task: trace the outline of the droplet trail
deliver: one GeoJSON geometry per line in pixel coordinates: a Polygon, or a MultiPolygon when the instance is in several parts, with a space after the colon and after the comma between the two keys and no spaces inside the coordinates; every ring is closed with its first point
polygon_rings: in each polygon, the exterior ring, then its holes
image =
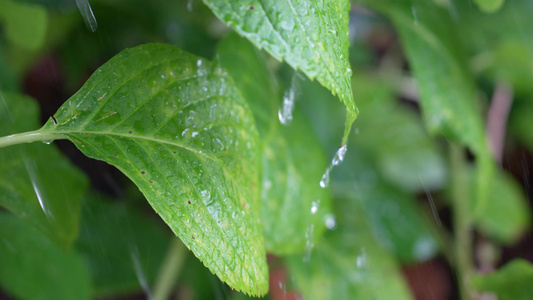
{"type": "Polygon", "coordinates": [[[76,0],[76,4],[82,16],[87,27],[93,32],[95,32],[97,28],[97,22],[95,17],[88,0],[76,0]]]}

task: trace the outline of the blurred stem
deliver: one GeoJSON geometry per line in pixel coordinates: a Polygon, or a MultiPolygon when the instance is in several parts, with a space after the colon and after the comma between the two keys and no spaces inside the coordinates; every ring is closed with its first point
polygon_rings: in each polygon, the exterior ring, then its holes
{"type": "Polygon", "coordinates": [[[0,137],[0,148],[25,143],[29,143],[37,141],[40,141],[48,143],[54,140],[61,139],[65,139],[65,137],[59,134],[50,132],[37,130],[38,131],[32,131],[0,137]]]}
{"type": "Polygon", "coordinates": [[[459,145],[452,143],[450,149],[452,193],[453,212],[455,236],[454,251],[456,272],[457,272],[459,290],[462,300],[472,300],[473,296],[469,289],[469,278],[473,271],[471,225],[468,210],[469,196],[467,183],[463,178],[462,174],[466,165],[466,161],[464,155],[464,149],[459,145]]]}
{"type": "Polygon", "coordinates": [[[187,250],[179,238],[174,237],[171,241],[165,258],[159,271],[155,284],[153,296],[153,300],[168,300],[176,281],[186,256],[187,250]]]}

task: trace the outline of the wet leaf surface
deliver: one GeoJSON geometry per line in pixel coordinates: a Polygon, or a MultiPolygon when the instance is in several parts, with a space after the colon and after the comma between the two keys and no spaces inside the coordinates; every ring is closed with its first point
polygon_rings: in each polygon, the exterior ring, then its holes
{"type": "Polygon", "coordinates": [[[75,252],[65,253],[39,232],[16,217],[0,212],[0,255],[1,259],[0,270],[0,285],[11,294],[19,299],[44,300],[92,299],[91,283],[89,273],[80,256],[75,252]]]}
{"type": "Polygon", "coordinates": [[[312,79],[316,79],[333,93],[338,96],[345,105],[347,110],[347,118],[344,138],[347,138],[351,124],[358,114],[353,98],[351,87],[351,77],[352,73],[348,59],[349,42],[348,37],[348,29],[350,2],[346,0],[318,2],[309,0],[299,1],[268,1],[258,0],[222,1],[204,0],[218,18],[231,27],[238,33],[249,40],[257,47],[265,50],[277,59],[285,61],[295,69],[300,70],[312,79]]]}
{"type": "MultiPolygon", "coordinates": [[[[69,248],[78,234],[80,209],[83,194],[88,189],[88,182],[84,175],[69,162],[58,150],[54,145],[47,145],[41,143],[25,144],[0,149],[0,206],[4,207],[32,226],[46,235],[62,248],[69,248]]],[[[6,125],[0,127],[0,135],[6,135],[38,128],[39,124],[39,116],[37,104],[33,99],[16,94],[8,93],[1,93],[0,98],[0,117],[6,125]]]]}
{"type": "Polygon", "coordinates": [[[154,209],[177,235],[210,270],[233,288],[254,295],[264,294],[267,289],[268,278],[265,255],[258,219],[257,133],[251,112],[227,75],[214,64],[169,45],[159,44],[148,44],[124,51],[96,71],[82,88],[62,106],[55,115],[56,122],[51,118],[41,130],[61,135],[70,140],[87,156],[105,161],[121,170],[138,186],[154,209]]]}
{"type": "Polygon", "coordinates": [[[304,115],[297,109],[291,117],[293,122],[288,126],[283,126],[278,119],[278,108],[281,104],[281,92],[274,75],[268,68],[264,56],[247,41],[231,33],[222,42],[218,52],[218,57],[222,65],[226,68],[252,109],[262,141],[261,184],[261,221],[267,250],[278,255],[300,252],[320,237],[325,228],[325,219],[330,210],[330,199],[328,191],[321,188],[319,184],[322,174],[326,168],[325,157],[319,143],[304,115]]]}

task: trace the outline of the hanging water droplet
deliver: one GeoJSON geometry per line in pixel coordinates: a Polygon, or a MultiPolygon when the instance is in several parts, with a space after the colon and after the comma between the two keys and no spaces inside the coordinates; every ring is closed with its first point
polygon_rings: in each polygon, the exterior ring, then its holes
{"type": "Polygon", "coordinates": [[[43,140],[42,142],[45,144],[49,145],[50,144],[54,141],[52,140],[43,140]]]}
{"type": "Polygon", "coordinates": [[[285,125],[289,125],[291,122],[293,117],[294,105],[297,97],[298,91],[298,84],[297,73],[294,73],[291,81],[291,85],[289,89],[284,93],[282,107],[278,111],[278,116],[281,124],[285,125]]]}
{"type": "Polygon", "coordinates": [[[329,177],[331,168],[328,167],[322,177],[320,182],[320,186],[323,188],[325,188],[329,186],[329,177]]]}
{"type": "Polygon", "coordinates": [[[339,149],[336,153],[332,161],[332,165],[335,166],[341,163],[344,159],[344,157],[347,151],[347,145],[343,145],[343,146],[339,148],[339,149]]]}
{"type": "Polygon", "coordinates": [[[341,146],[335,154],[330,165],[325,171],[320,182],[320,187],[325,188],[329,186],[330,176],[331,170],[332,172],[333,167],[339,165],[344,159],[344,157],[347,151],[347,146],[346,144],[342,146],[341,146]]]}
{"type": "Polygon", "coordinates": [[[82,16],[87,27],[93,32],[95,32],[97,28],[97,22],[94,15],[88,0],[76,0],[76,4],[82,16]]]}

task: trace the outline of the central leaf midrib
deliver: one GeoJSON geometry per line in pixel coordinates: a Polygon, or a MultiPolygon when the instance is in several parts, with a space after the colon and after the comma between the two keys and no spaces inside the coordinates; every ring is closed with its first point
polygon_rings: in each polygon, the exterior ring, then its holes
{"type": "Polygon", "coordinates": [[[133,134],[102,131],[51,131],[50,132],[68,136],[73,134],[96,135],[107,136],[105,135],[112,136],[117,136],[130,139],[138,139],[158,143],[169,145],[176,146],[212,160],[216,162],[220,162],[217,157],[212,157],[204,153],[200,152],[200,150],[186,146],[187,145],[166,140],[158,139],[153,137],[143,136],[133,134]]]}

